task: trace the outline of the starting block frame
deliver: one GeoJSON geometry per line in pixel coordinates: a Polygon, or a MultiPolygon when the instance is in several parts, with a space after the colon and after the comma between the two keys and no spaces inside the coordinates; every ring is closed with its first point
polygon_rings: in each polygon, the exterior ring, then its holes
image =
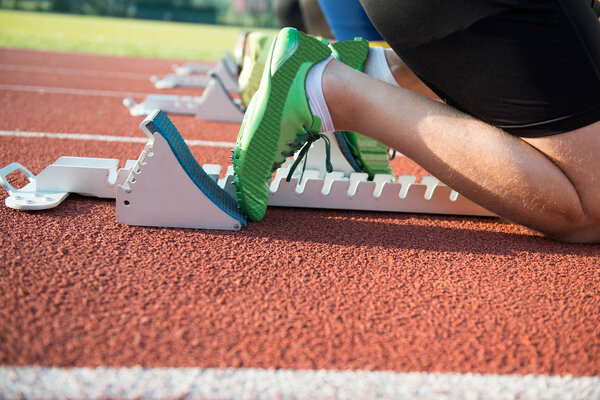
{"type": "MultiPolygon", "coordinates": [[[[177,73],[169,74],[161,78],[155,75],[150,77],[151,81],[157,89],[173,88],[177,87],[198,88],[206,88],[208,85],[213,74],[219,76],[226,90],[230,92],[239,93],[238,75],[236,65],[230,60],[226,62],[227,58],[222,58],[215,67],[206,71],[205,75],[195,74],[179,74],[177,73]]],[[[194,69],[188,67],[181,72],[186,72],[194,69]]]]}
{"type": "MultiPolygon", "coordinates": [[[[188,62],[181,66],[175,64],[171,67],[176,75],[184,75],[205,74],[209,74],[210,72],[215,70],[215,66],[213,65],[190,62],[188,62]]],[[[218,64],[222,64],[237,77],[239,68],[236,64],[231,57],[229,53],[225,53],[219,60],[218,64]]],[[[219,69],[218,65],[216,69],[219,69]]]]}
{"type": "MultiPolygon", "coordinates": [[[[149,139],[137,160],[128,160],[124,168],[118,169],[119,160],[75,157],[62,157],[35,176],[20,164],[14,163],[0,169],[0,183],[10,195],[4,200],[7,207],[23,210],[41,210],[56,207],[71,193],[104,198],[115,198],[117,221],[124,224],[146,226],[238,230],[247,224],[240,211],[235,194],[233,167],[229,167],[224,177],[220,178],[221,165],[199,165],[175,127],[162,111],[156,110],[141,123],[140,127],[149,139]],[[30,182],[21,189],[14,189],[5,177],[14,171],[21,171],[30,182]]],[[[276,173],[270,185],[269,206],[317,208],[477,216],[496,216],[494,214],[465,198],[432,176],[425,176],[418,184],[414,175],[402,175],[396,178],[389,175],[376,175],[371,182],[365,173],[335,171],[328,173],[322,170],[308,169],[302,174],[297,170],[288,183],[285,179],[289,171],[285,164],[276,173]]]]}
{"type": "Polygon", "coordinates": [[[123,100],[123,104],[129,109],[131,115],[136,116],[146,116],[152,114],[156,109],[160,109],[169,114],[175,114],[194,115],[199,119],[212,121],[238,123],[242,122],[245,110],[242,106],[240,99],[234,99],[227,90],[219,75],[211,73],[208,84],[202,96],[153,95],[149,95],[140,103],[138,103],[130,97],[123,100]]]}

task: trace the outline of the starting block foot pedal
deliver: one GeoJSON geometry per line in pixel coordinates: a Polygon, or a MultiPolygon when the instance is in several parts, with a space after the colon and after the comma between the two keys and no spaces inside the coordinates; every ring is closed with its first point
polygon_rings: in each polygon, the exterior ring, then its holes
{"type": "Polygon", "coordinates": [[[221,165],[206,165],[202,167],[197,163],[178,131],[162,111],[156,110],[142,122],[141,127],[149,139],[138,160],[128,160],[124,168],[118,169],[119,160],[77,157],[62,157],[46,168],[37,177],[17,162],[0,169],[0,184],[9,194],[5,201],[6,207],[23,210],[42,210],[56,207],[71,193],[104,198],[115,198],[117,219],[120,223],[144,226],[238,230],[247,224],[239,209],[233,185],[233,168],[229,169],[225,178],[219,179],[221,165]],[[30,182],[22,188],[16,189],[9,183],[7,176],[16,171],[21,172],[30,182]]]}
{"type": "Polygon", "coordinates": [[[150,139],[136,163],[132,168],[123,186],[118,188],[116,197],[117,221],[126,224],[147,226],[238,230],[247,224],[239,208],[237,201],[203,170],[194,158],[185,142],[175,127],[162,111],[157,110],[146,118],[140,126],[146,133],[150,139]]]}
{"type": "Polygon", "coordinates": [[[240,101],[232,98],[220,76],[216,74],[211,74],[211,78],[209,83],[202,96],[199,100],[197,109],[195,114],[198,119],[224,122],[241,123],[243,119],[245,110],[242,107],[240,101]]]}

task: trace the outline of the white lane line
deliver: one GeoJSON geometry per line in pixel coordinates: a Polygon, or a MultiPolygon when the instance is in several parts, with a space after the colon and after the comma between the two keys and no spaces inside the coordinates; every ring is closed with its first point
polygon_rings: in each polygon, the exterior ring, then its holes
{"type": "MultiPolygon", "coordinates": [[[[0,130],[0,137],[15,137],[38,138],[63,139],[96,141],[109,142],[136,143],[146,143],[149,139],[146,137],[131,137],[123,136],[103,135],[72,133],[60,133],[38,132],[12,131],[0,130]]],[[[236,143],[234,142],[200,140],[184,140],[188,146],[200,146],[211,147],[230,148],[235,147],[236,143]]]]}
{"type": "Polygon", "coordinates": [[[575,377],[569,376],[448,374],[408,373],[356,371],[234,369],[164,368],[74,368],[70,369],[35,367],[0,367],[0,396],[7,399],[87,399],[91,398],[122,399],[156,399],[175,398],[198,399],[387,399],[566,399],[600,399],[600,377],[575,377]]]}
{"type": "Polygon", "coordinates": [[[152,93],[124,92],[116,91],[83,89],[67,88],[46,87],[42,86],[22,85],[0,84],[0,90],[24,91],[40,93],[41,94],[46,93],[75,95],[94,96],[117,97],[128,97],[141,98],[146,97],[152,93]]]}
{"type": "Polygon", "coordinates": [[[141,80],[149,80],[151,74],[133,73],[99,70],[78,69],[72,68],[35,66],[12,64],[0,64],[0,70],[36,73],[58,74],[63,75],[96,77],[111,78],[126,79],[141,80]]]}

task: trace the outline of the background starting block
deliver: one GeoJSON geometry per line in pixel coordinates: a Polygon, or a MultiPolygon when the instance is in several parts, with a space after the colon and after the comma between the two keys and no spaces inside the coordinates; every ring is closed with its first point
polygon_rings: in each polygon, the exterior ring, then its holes
{"type": "Polygon", "coordinates": [[[228,71],[232,72],[232,75],[237,77],[237,72],[239,68],[228,53],[225,53],[218,62],[217,67],[210,65],[198,63],[188,62],[181,66],[177,65],[172,66],[173,71],[178,75],[185,75],[204,74],[208,75],[212,71],[221,69],[220,65],[223,64],[223,67],[227,68],[228,71]]]}
{"type": "Polygon", "coordinates": [[[146,116],[152,113],[155,109],[160,109],[169,114],[179,114],[194,115],[199,119],[223,122],[241,123],[244,113],[244,109],[241,105],[241,100],[232,98],[218,75],[212,73],[210,77],[208,84],[202,96],[153,95],[149,95],[141,103],[137,103],[131,98],[127,98],[123,100],[123,104],[129,109],[131,115],[136,116],[146,116]]]}
{"type": "Polygon", "coordinates": [[[182,69],[177,68],[178,73],[169,74],[162,78],[155,76],[150,77],[151,82],[159,89],[180,87],[195,88],[203,88],[207,87],[210,81],[210,77],[213,73],[220,78],[227,91],[237,93],[239,93],[238,75],[237,70],[233,61],[223,61],[229,58],[222,58],[215,68],[207,70],[205,74],[185,74],[184,72],[194,71],[194,67],[189,67],[182,69]]]}

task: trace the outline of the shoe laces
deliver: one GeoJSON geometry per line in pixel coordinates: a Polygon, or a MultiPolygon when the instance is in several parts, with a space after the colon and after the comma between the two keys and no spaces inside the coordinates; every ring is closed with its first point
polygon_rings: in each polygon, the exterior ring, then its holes
{"type": "Polygon", "coordinates": [[[309,129],[305,126],[303,126],[307,140],[299,152],[294,162],[290,168],[286,181],[290,181],[294,172],[304,158],[304,162],[300,178],[300,182],[302,182],[303,177],[306,167],[306,156],[312,144],[320,139],[324,139],[326,150],[326,169],[329,174],[334,170],[331,163],[331,146],[330,139],[325,135],[316,130],[309,129]]]}

